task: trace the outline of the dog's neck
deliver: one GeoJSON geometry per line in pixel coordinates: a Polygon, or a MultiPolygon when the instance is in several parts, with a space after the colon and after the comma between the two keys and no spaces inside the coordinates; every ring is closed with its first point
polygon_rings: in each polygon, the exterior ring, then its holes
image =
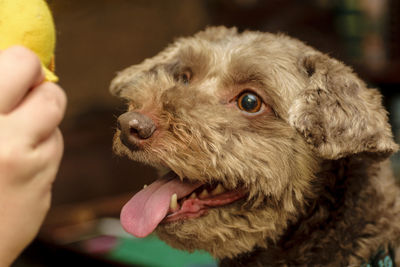
{"type": "Polygon", "coordinates": [[[389,187],[395,187],[391,182],[391,173],[387,170],[388,161],[377,162],[367,157],[360,156],[340,160],[323,162],[321,170],[317,173],[315,182],[319,190],[318,197],[309,200],[305,213],[299,217],[298,221],[290,223],[291,225],[277,243],[267,245],[267,248],[258,248],[248,254],[244,254],[235,259],[221,261],[221,265],[232,266],[269,266],[291,266],[295,265],[324,266],[346,266],[352,263],[362,263],[368,260],[383,245],[388,245],[393,237],[390,233],[384,234],[384,219],[393,220],[393,203],[397,201],[393,198],[387,201],[387,196],[383,197],[389,187]],[[362,244],[369,244],[364,248],[362,244]],[[258,263],[259,258],[264,260],[258,263]]]}

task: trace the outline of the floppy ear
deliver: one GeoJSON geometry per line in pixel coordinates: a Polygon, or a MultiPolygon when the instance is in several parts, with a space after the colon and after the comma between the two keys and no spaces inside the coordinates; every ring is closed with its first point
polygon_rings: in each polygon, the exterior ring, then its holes
{"type": "Polygon", "coordinates": [[[295,99],[289,111],[289,123],[301,133],[319,156],[325,159],[336,159],[360,153],[370,154],[379,159],[387,157],[398,150],[398,145],[394,143],[386,111],[382,105],[382,95],[375,89],[368,89],[363,81],[361,81],[353,71],[342,63],[325,55],[316,52],[305,56],[298,62],[300,70],[306,78],[306,86],[295,99]]]}
{"type": "Polygon", "coordinates": [[[123,90],[130,87],[134,84],[136,84],[144,78],[149,77],[145,75],[147,74],[156,73],[158,67],[163,65],[167,63],[172,58],[174,54],[173,52],[174,46],[170,45],[165,49],[155,56],[151,58],[146,59],[139,64],[128,67],[118,72],[116,77],[112,81],[109,90],[111,94],[120,97],[124,97],[123,90]]]}
{"type": "Polygon", "coordinates": [[[124,89],[128,85],[136,78],[139,73],[143,71],[143,68],[139,66],[132,66],[118,72],[116,77],[112,80],[109,89],[110,93],[115,96],[122,97],[122,93],[121,93],[124,89]]]}
{"type": "Polygon", "coordinates": [[[176,52],[177,43],[173,43],[168,46],[152,58],[148,58],[143,61],[139,64],[128,67],[118,72],[116,77],[112,81],[109,90],[111,94],[116,96],[123,97],[123,90],[128,87],[129,88],[133,84],[140,82],[140,80],[144,78],[148,78],[147,74],[156,73],[158,67],[163,66],[167,64],[171,65],[171,59],[175,56],[176,52]]]}

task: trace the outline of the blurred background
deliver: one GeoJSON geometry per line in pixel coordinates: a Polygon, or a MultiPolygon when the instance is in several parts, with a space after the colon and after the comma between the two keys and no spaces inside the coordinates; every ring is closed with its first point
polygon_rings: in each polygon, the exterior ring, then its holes
{"type": "MultiPolygon", "coordinates": [[[[123,110],[122,104],[108,93],[108,86],[117,71],[154,55],[177,37],[191,35],[210,25],[236,26],[240,30],[254,30],[285,33],[298,38],[353,67],[358,74],[372,86],[380,88],[384,96],[384,102],[390,112],[390,118],[397,142],[400,143],[400,0],[190,0],[49,0],[57,30],[56,72],[60,78],[60,84],[66,91],[69,101],[66,117],[61,127],[65,137],[65,153],[57,179],[54,185],[53,205],[39,236],[13,266],[82,266],[91,263],[101,266],[216,266],[212,258],[205,254],[187,255],[177,254],[152,237],[141,243],[126,236],[120,228],[118,221],[120,207],[141,187],[155,178],[155,174],[150,168],[113,155],[111,147],[116,118],[123,110]],[[148,261],[149,255],[157,255],[160,261],[148,261]]],[[[400,177],[400,160],[398,156],[393,156],[395,174],[400,177]]]]}

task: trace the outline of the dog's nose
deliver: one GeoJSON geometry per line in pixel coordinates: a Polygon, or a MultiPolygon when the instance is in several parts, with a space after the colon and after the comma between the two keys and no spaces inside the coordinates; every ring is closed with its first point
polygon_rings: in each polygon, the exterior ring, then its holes
{"type": "Polygon", "coordinates": [[[137,149],[139,145],[139,141],[150,138],[156,129],[154,122],[147,116],[143,114],[137,112],[129,111],[119,116],[117,122],[117,126],[121,131],[120,138],[123,144],[131,148],[137,149]]]}

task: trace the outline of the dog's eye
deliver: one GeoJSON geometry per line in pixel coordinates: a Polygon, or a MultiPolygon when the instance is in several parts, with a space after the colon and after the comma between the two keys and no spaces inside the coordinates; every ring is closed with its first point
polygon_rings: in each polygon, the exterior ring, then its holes
{"type": "Polygon", "coordinates": [[[262,102],[261,98],[257,95],[251,92],[243,92],[237,99],[237,106],[242,110],[249,113],[254,113],[259,112],[262,106],[262,102]]]}
{"type": "Polygon", "coordinates": [[[186,71],[185,71],[179,74],[178,79],[181,82],[185,85],[188,85],[191,79],[192,73],[188,70],[186,71]]]}
{"type": "Polygon", "coordinates": [[[185,84],[189,84],[189,77],[185,72],[183,75],[182,73],[182,78],[181,78],[183,83],[185,84]]]}

